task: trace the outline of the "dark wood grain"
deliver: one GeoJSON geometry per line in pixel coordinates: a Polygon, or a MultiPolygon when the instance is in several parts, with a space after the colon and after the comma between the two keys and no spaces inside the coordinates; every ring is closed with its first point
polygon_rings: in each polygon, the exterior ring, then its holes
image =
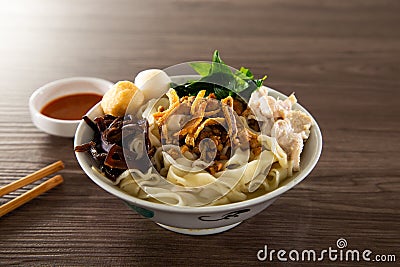
{"type": "MultiPolygon", "coordinates": [[[[207,0],[93,1],[0,1],[0,187],[57,160],[64,160],[66,167],[61,173],[66,180],[63,184],[0,219],[0,265],[53,266],[127,266],[132,265],[155,266],[223,266],[268,265],[258,261],[255,253],[265,245],[277,249],[310,249],[320,250],[335,246],[337,238],[346,237],[350,248],[371,250],[381,254],[395,254],[399,262],[400,228],[399,196],[400,190],[400,119],[400,2],[395,0],[305,1],[288,0],[274,1],[207,0]],[[323,154],[316,168],[305,181],[285,194],[269,208],[230,231],[215,236],[195,237],[176,234],[165,230],[129,210],[122,202],[99,188],[84,175],[73,156],[72,139],[53,137],[39,131],[31,122],[27,103],[30,95],[39,86],[56,79],[73,76],[94,76],[111,80],[132,79],[139,70],[150,68],[161,68],[191,60],[208,60],[214,49],[218,49],[226,62],[234,67],[247,66],[258,76],[269,74],[268,85],[287,94],[295,91],[299,100],[317,119],[323,132],[324,144],[323,154]]],[[[326,260],[317,266],[365,266],[365,262],[331,262],[326,260]]],[[[2,204],[30,188],[25,187],[0,199],[2,204]]],[[[367,266],[395,266],[394,263],[371,263],[367,266]]],[[[300,262],[291,262],[292,266],[301,266],[300,262]]],[[[289,264],[273,262],[276,266],[289,264]]]]}

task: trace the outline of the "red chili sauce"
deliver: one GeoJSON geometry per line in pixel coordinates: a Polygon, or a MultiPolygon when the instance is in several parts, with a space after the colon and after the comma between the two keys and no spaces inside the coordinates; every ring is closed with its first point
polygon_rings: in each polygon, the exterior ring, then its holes
{"type": "Polygon", "coordinates": [[[52,100],[44,106],[40,112],[44,115],[52,118],[64,120],[79,120],[96,104],[102,99],[102,96],[94,93],[82,93],[78,94],[68,95],[52,100]]]}

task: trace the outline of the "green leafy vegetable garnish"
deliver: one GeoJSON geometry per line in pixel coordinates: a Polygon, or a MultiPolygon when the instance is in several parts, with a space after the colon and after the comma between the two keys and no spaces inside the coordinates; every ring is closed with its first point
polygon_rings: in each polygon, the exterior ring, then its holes
{"type": "Polygon", "coordinates": [[[206,90],[206,95],[214,93],[217,98],[221,99],[239,94],[240,96],[248,99],[253,91],[257,90],[258,88],[262,86],[263,82],[267,77],[266,75],[261,79],[254,79],[254,76],[250,70],[242,66],[239,71],[234,71],[220,59],[218,50],[216,50],[213,55],[211,63],[205,62],[195,62],[190,64],[193,69],[202,76],[199,80],[190,81],[182,85],[171,84],[172,86],[177,92],[180,97],[187,95],[197,95],[199,91],[206,90]]]}

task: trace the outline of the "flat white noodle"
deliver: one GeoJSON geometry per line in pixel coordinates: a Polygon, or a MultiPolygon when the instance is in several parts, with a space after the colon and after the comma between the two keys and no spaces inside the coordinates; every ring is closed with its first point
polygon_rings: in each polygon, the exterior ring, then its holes
{"type": "Polygon", "coordinates": [[[213,202],[212,205],[221,205],[226,204],[243,201],[247,199],[247,194],[240,191],[235,188],[228,193],[228,194],[221,198],[213,202]]]}
{"type": "Polygon", "coordinates": [[[258,140],[264,146],[268,149],[271,150],[274,155],[279,162],[280,165],[285,168],[288,166],[288,161],[286,152],[280,147],[276,139],[269,136],[263,135],[259,135],[258,140]]]}
{"type": "Polygon", "coordinates": [[[291,160],[288,164],[288,167],[284,168],[280,166],[275,167],[271,169],[268,178],[263,182],[263,186],[266,192],[269,192],[274,190],[288,177],[292,176],[292,164],[291,160]]]}
{"type": "MultiPolygon", "coordinates": [[[[140,188],[150,197],[162,202],[172,205],[187,206],[202,206],[224,195],[224,189],[230,189],[232,185],[226,182],[233,182],[228,179],[217,180],[211,184],[213,186],[208,185],[201,187],[196,187],[190,188],[178,186],[169,182],[165,179],[160,177],[158,173],[151,167],[146,173],[142,173],[138,170],[134,169],[130,170],[140,188]]],[[[235,181],[235,177],[230,179],[235,181]]]]}
{"type": "MultiPolygon", "coordinates": [[[[152,167],[150,167],[146,173],[142,173],[140,170],[136,169],[130,169],[131,175],[136,177],[134,178],[142,178],[139,180],[140,182],[140,184],[138,183],[142,188],[145,187],[157,187],[159,184],[158,173],[154,172],[152,167]]],[[[136,180],[136,182],[139,181],[137,180],[136,180]]]]}
{"type": "Polygon", "coordinates": [[[150,187],[146,189],[149,194],[154,198],[162,202],[168,203],[171,205],[182,206],[186,206],[186,202],[184,200],[179,194],[172,192],[168,189],[156,187],[150,187]]]}
{"type": "Polygon", "coordinates": [[[240,190],[244,192],[251,192],[255,190],[254,187],[258,187],[266,177],[272,164],[274,160],[274,157],[271,151],[263,150],[258,159],[254,160],[243,166],[239,168],[230,170],[230,169],[224,171],[223,174],[225,175],[229,175],[233,176],[237,175],[241,175],[241,178],[238,184],[240,186],[240,190]],[[251,186],[249,191],[249,185],[251,186]]]}
{"type": "Polygon", "coordinates": [[[156,150],[154,155],[151,161],[152,163],[155,167],[157,171],[160,171],[163,165],[163,159],[162,152],[163,154],[163,149],[162,147],[158,147],[156,150]]]}
{"type": "Polygon", "coordinates": [[[159,133],[158,128],[155,124],[150,124],[149,127],[149,139],[151,144],[157,148],[161,146],[160,137],[159,133]]]}
{"type": "Polygon", "coordinates": [[[245,149],[243,150],[240,148],[239,148],[234,151],[233,155],[231,155],[230,159],[225,163],[224,168],[227,169],[234,167],[242,166],[248,163],[248,158],[249,160],[250,153],[249,149],[245,149]]]}
{"type": "Polygon", "coordinates": [[[203,186],[211,183],[216,181],[217,178],[216,178],[207,172],[203,171],[196,173],[187,173],[180,170],[174,166],[170,166],[167,176],[167,180],[168,180],[175,184],[187,187],[194,187],[203,186]]]}
{"type": "Polygon", "coordinates": [[[195,206],[199,206],[209,204],[209,201],[219,200],[214,203],[220,203],[228,200],[232,202],[242,201],[247,198],[246,193],[251,192],[252,188],[248,186],[255,179],[254,184],[258,187],[265,179],[273,160],[277,160],[272,151],[266,150],[262,151],[259,158],[248,163],[249,150],[236,149],[233,156],[226,163],[227,168],[222,172],[218,173],[214,176],[205,171],[193,172],[184,171],[176,167],[177,163],[170,157],[165,157],[160,147],[156,152],[155,158],[159,152],[163,155],[164,164],[168,170],[166,180],[164,178],[159,179],[159,174],[150,168],[147,173],[142,173],[138,170],[130,170],[133,176],[141,178],[134,183],[126,178],[120,186],[132,193],[141,195],[147,198],[151,197],[172,205],[195,206]],[[138,189],[138,185],[144,191],[142,192],[138,189]],[[167,180],[170,184],[165,184],[167,180]]]}
{"type": "Polygon", "coordinates": [[[139,137],[134,138],[130,144],[129,149],[137,154],[136,159],[139,159],[143,157],[144,153],[148,153],[145,150],[145,142],[142,136],[137,136],[139,137]]]}
{"type": "Polygon", "coordinates": [[[119,187],[126,192],[133,196],[138,197],[144,199],[144,198],[148,198],[148,195],[140,188],[136,182],[129,173],[129,176],[126,177],[121,180],[119,184],[119,187]]]}
{"type": "MultiPolygon", "coordinates": [[[[175,159],[168,153],[164,151],[163,150],[162,155],[165,167],[166,166],[174,166],[179,169],[188,172],[197,172],[202,170],[209,166],[212,162],[207,163],[199,159],[192,160],[188,158],[187,158],[182,155],[176,159],[175,159]]],[[[179,153],[180,153],[180,149],[178,146],[170,145],[166,145],[162,147],[164,148],[162,149],[167,150],[173,149],[179,153]]]]}
{"type": "Polygon", "coordinates": [[[253,161],[249,163],[249,165],[253,164],[256,165],[255,169],[251,176],[250,172],[249,176],[245,175],[244,177],[251,177],[252,177],[250,181],[248,183],[248,192],[252,192],[256,191],[266,178],[275,159],[274,155],[271,151],[265,150],[260,153],[258,160],[253,160],[253,161]],[[258,163],[253,163],[256,162],[258,163]]]}

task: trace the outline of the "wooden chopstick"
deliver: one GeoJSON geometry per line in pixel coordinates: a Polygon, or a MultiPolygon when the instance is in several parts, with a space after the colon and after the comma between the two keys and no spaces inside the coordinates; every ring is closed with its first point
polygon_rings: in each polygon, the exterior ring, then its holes
{"type": "Polygon", "coordinates": [[[16,181],[1,188],[0,189],[0,197],[4,195],[14,191],[24,186],[32,183],[43,178],[60,170],[64,168],[64,165],[62,161],[58,161],[41,169],[16,181]]]}
{"type": "MultiPolygon", "coordinates": [[[[0,207],[0,217],[17,208],[36,197],[58,185],[63,182],[63,177],[60,175],[56,175],[39,185],[33,188],[21,195],[8,202],[0,207]]],[[[41,179],[55,172],[64,168],[64,165],[62,161],[58,161],[18,180],[1,188],[0,189],[0,197],[17,189],[36,181],[41,179]]]]}
{"type": "Polygon", "coordinates": [[[38,196],[45,192],[62,183],[64,178],[60,175],[56,175],[43,183],[35,187],[21,195],[1,206],[0,207],[0,217],[28,202],[38,196]]]}

